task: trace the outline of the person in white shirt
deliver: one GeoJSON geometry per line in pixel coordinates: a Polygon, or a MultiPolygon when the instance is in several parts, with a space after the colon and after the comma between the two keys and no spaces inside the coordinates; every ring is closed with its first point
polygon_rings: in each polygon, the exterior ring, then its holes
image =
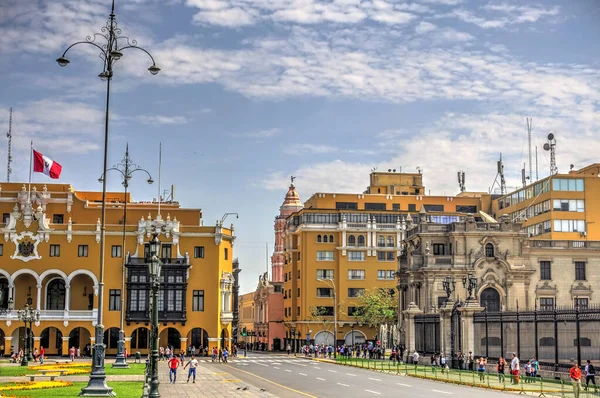
{"type": "Polygon", "coordinates": [[[413,362],[415,365],[418,364],[419,359],[419,355],[417,351],[415,350],[413,354],[413,362]]]}
{"type": "Polygon", "coordinates": [[[199,364],[194,354],[193,355],[192,353],[191,358],[188,362],[184,367],[184,369],[188,367],[189,366],[187,381],[189,384],[190,376],[194,375],[193,376],[193,383],[195,383],[196,375],[196,369],[199,365],[199,364]]]}
{"type": "Polygon", "coordinates": [[[516,355],[516,353],[512,353],[511,369],[511,373],[513,377],[513,384],[518,384],[519,382],[519,374],[520,368],[519,363],[519,359],[516,355]]]}

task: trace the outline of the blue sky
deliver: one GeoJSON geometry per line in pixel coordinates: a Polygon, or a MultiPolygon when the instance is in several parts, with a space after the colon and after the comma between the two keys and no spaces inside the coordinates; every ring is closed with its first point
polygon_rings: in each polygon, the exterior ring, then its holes
{"type": "MultiPolygon", "coordinates": [[[[240,219],[234,220],[238,237],[235,251],[242,265],[242,291],[247,292],[255,288],[258,273],[266,269],[265,241],[272,250],[274,220],[292,174],[303,200],[318,191],[361,192],[367,185],[370,168],[424,169],[425,184],[432,194],[456,194],[456,171],[465,169],[467,190],[488,190],[494,179],[498,154],[503,152],[509,187],[520,184],[520,169],[527,158],[525,118],[533,117],[533,144],[539,147],[540,178],[548,174],[549,156],[541,148],[549,131],[556,135],[559,172],[598,160],[600,121],[600,3],[595,0],[544,1],[390,0],[116,0],[117,20],[125,35],[135,39],[154,56],[162,71],[157,77],[145,71],[150,64],[144,54],[129,52],[116,64],[111,103],[110,164],[120,161],[127,141],[135,162],[157,175],[158,141],[163,141],[163,188],[175,184],[176,198],[186,207],[202,207],[205,223],[212,223],[226,212],[240,212],[240,219]]],[[[101,173],[105,85],[95,76],[102,70],[97,54],[83,48],[71,50],[69,67],[59,68],[55,60],[69,44],[99,30],[109,14],[110,0],[4,0],[0,6],[0,69],[3,73],[0,95],[0,125],[7,130],[9,106],[14,108],[13,139],[13,181],[28,179],[28,141],[34,140],[36,149],[63,164],[62,181],[80,190],[101,189],[96,180],[101,173]]],[[[147,187],[142,177],[132,183],[133,199],[144,200],[157,196],[157,185],[147,187]]],[[[6,138],[0,142],[0,178],[5,178],[6,138]]],[[[115,175],[107,181],[111,190],[121,189],[115,175]]]]}

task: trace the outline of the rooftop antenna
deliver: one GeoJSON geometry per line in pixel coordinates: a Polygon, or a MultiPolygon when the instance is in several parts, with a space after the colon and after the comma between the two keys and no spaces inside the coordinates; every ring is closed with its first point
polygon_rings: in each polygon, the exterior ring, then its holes
{"type": "Polygon", "coordinates": [[[555,153],[556,145],[556,141],[555,137],[553,133],[549,133],[547,137],[547,141],[544,145],[543,147],[545,151],[550,151],[550,175],[553,175],[558,174],[558,169],[556,163],[555,153]]]}
{"type": "Polygon", "coordinates": [[[532,179],[532,143],[531,145],[532,137],[531,133],[532,127],[532,119],[530,118],[526,118],[527,129],[528,135],[528,152],[529,172],[529,180],[531,183],[532,179]]]}
{"type": "Polygon", "coordinates": [[[535,153],[536,171],[536,182],[539,178],[538,169],[538,148],[536,144],[535,149],[535,153]]]}
{"type": "Polygon", "coordinates": [[[522,185],[524,188],[527,184],[527,179],[528,177],[526,175],[526,169],[525,162],[521,171],[522,179],[522,185]]]}
{"type": "Polygon", "coordinates": [[[418,174],[422,174],[423,170],[423,168],[419,166],[416,166],[416,168],[418,172],[418,174]]]}
{"type": "Polygon", "coordinates": [[[457,173],[459,187],[461,192],[465,192],[466,189],[465,184],[465,173],[463,170],[459,170],[457,173]]]}
{"type": "Polygon", "coordinates": [[[505,177],[503,172],[504,168],[502,160],[502,155],[500,152],[500,157],[498,161],[497,162],[497,174],[491,188],[490,187],[490,192],[491,194],[498,181],[499,176],[500,180],[499,184],[501,193],[501,195],[505,195],[507,192],[505,177]]]}
{"type": "Polygon", "coordinates": [[[8,141],[7,166],[7,182],[10,182],[10,178],[12,171],[11,165],[12,161],[11,149],[12,145],[12,106],[9,110],[9,128],[7,134],[8,141]]]}

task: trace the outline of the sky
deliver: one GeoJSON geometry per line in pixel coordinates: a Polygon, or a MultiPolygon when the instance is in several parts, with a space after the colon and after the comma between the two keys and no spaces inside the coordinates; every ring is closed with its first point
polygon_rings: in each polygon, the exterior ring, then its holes
{"type": "MultiPolygon", "coordinates": [[[[267,269],[265,246],[273,250],[273,224],[292,176],[303,201],[316,192],[362,192],[368,184],[370,169],[423,170],[425,187],[435,196],[458,193],[456,171],[465,170],[467,191],[489,191],[496,174],[496,161],[502,152],[509,189],[520,185],[522,165],[528,161],[526,118],[531,117],[533,153],[538,146],[539,178],[549,175],[549,154],[542,149],[549,132],[557,137],[556,155],[559,173],[599,161],[600,141],[600,2],[596,0],[540,1],[504,0],[116,0],[116,16],[123,34],[151,53],[162,72],[153,77],[146,69],[152,64],[145,52],[128,49],[116,64],[111,87],[109,165],[120,162],[128,142],[132,159],[157,177],[159,141],[163,146],[162,189],[175,186],[175,198],[185,207],[202,208],[205,225],[213,224],[227,212],[240,213],[225,220],[237,227],[234,253],[241,263],[241,292],[254,291],[260,273],[267,269]]],[[[60,182],[72,184],[76,190],[100,190],[106,86],[97,76],[103,64],[93,46],[77,45],[67,53],[71,63],[62,69],[55,61],[69,45],[101,30],[110,12],[111,0],[3,0],[0,4],[0,131],[8,131],[8,108],[13,107],[13,181],[28,181],[30,140],[38,151],[63,164],[60,182]]],[[[134,177],[130,186],[134,201],[158,197],[157,183],[149,187],[141,175],[134,177]]],[[[0,181],[5,181],[7,141],[3,133],[0,142],[0,181]]],[[[117,175],[108,176],[108,190],[122,190],[117,175]]],[[[33,181],[47,181],[43,175],[33,181]]]]}

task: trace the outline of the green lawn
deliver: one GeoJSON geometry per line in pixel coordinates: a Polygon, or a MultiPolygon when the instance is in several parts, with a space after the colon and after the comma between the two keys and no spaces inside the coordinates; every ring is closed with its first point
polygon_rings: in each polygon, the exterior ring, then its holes
{"type": "MultiPolygon", "coordinates": [[[[72,386],[38,390],[14,391],[7,391],[4,393],[8,396],[36,398],[39,397],[77,397],[83,387],[84,387],[88,384],[84,382],[77,382],[72,386]]],[[[137,397],[141,397],[142,394],[143,382],[109,382],[109,386],[112,387],[117,396],[130,398],[137,397]]]]}
{"type": "MultiPolygon", "coordinates": [[[[112,368],[112,363],[105,363],[105,371],[107,375],[143,375],[145,368],[145,364],[137,364],[131,363],[129,364],[130,368],[128,369],[120,369],[112,368]]],[[[36,370],[31,370],[24,366],[0,366],[0,377],[11,377],[22,376],[32,374],[36,374],[36,370]]]]}

